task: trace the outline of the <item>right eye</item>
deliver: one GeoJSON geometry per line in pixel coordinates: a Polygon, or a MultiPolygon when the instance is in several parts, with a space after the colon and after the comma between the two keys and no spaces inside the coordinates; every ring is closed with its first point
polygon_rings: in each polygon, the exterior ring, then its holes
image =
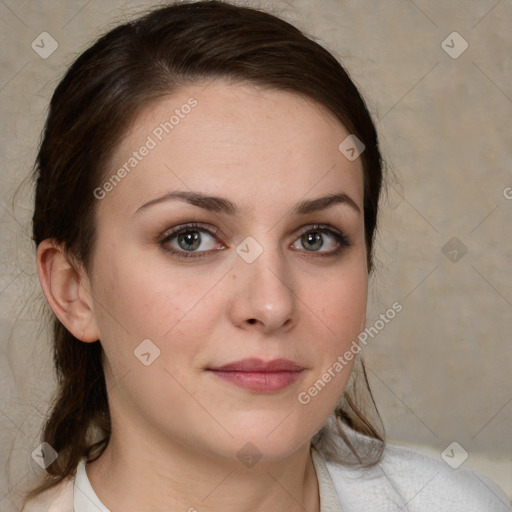
{"type": "Polygon", "coordinates": [[[221,233],[215,228],[211,227],[207,228],[201,225],[194,223],[182,225],[173,228],[165,233],[159,243],[163,249],[179,257],[204,257],[206,253],[215,250],[222,250],[226,247],[219,242],[217,238],[221,233]],[[197,249],[206,246],[202,251],[197,249]]]}

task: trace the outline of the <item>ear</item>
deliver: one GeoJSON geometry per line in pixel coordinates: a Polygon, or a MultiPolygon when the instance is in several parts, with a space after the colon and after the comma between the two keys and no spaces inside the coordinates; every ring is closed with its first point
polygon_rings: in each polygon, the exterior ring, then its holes
{"type": "Polygon", "coordinates": [[[58,319],[75,338],[85,342],[92,342],[100,339],[93,312],[93,303],[90,282],[83,268],[77,265],[71,265],[66,253],[61,244],[52,238],[41,241],[37,249],[37,268],[40,282],[48,304],[58,319]]]}

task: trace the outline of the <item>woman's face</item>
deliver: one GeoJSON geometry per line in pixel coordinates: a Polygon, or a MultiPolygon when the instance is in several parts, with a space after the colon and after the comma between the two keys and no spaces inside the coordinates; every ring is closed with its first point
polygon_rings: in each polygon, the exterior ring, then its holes
{"type": "Polygon", "coordinates": [[[179,446],[205,454],[234,458],[250,449],[268,459],[285,457],[310,440],[327,419],[344,391],[353,363],[343,357],[364,327],[367,296],[367,258],[364,233],[362,164],[359,158],[351,161],[337,148],[350,134],[325,108],[291,93],[219,81],[191,86],[143,111],[115,153],[101,190],[97,189],[97,237],[90,280],[95,325],[102,345],[112,418],[127,442],[134,439],[171,450],[179,446]]]}

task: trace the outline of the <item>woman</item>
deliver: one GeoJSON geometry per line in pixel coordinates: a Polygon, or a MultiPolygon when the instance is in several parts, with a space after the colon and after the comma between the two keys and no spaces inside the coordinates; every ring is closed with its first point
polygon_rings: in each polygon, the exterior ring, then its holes
{"type": "Polygon", "coordinates": [[[404,448],[387,445],[365,411],[357,383],[367,384],[364,366],[356,367],[359,335],[365,330],[367,292],[382,177],[382,164],[375,129],[364,102],[345,70],[327,51],[284,21],[259,11],[214,1],[166,6],[109,32],[77,59],[55,91],[36,165],[37,180],[33,229],[40,283],[55,317],[54,342],[56,367],[60,378],[58,396],[44,430],[39,457],[49,476],[31,495],[23,510],[74,511],[211,510],[259,511],[510,510],[502,491],[482,476],[404,448]]]}

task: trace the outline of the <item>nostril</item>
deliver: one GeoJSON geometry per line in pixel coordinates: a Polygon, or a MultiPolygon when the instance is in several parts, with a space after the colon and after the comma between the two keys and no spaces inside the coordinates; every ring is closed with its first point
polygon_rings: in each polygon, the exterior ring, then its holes
{"type": "Polygon", "coordinates": [[[256,321],[256,319],[250,319],[247,321],[251,324],[254,324],[256,321]]]}

